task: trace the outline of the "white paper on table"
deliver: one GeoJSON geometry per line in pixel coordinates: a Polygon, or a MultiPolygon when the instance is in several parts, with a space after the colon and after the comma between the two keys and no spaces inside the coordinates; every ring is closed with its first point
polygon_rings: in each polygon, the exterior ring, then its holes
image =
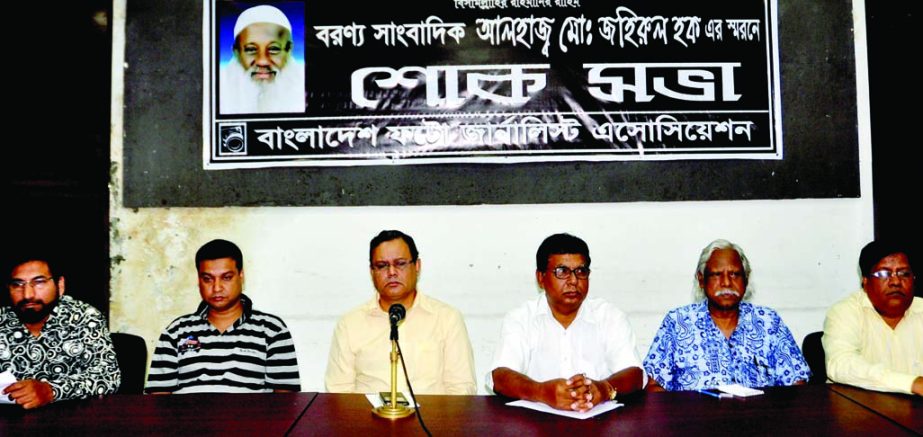
{"type": "Polygon", "coordinates": [[[562,410],[555,409],[547,405],[542,403],[523,400],[516,400],[505,405],[525,408],[547,413],[562,416],[579,419],[587,419],[615,409],[624,406],[624,404],[612,401],[604,402],[595,406],[591,409],[585,412],[562,410]]]}
{"type": "MultiPolygon", "coordinates": [[[[365,394],[368,401],[369,401],[373,408],[377,408],[384,405],[383,400],[382,402],[381,397],[377,392],[372,394],[365,394]]],[[[413,402],[411,403],[415,405],[420,405],[413,402]]],[[[409,399],[413,399],[408,396],[407,397],[409,399]]],[[[413,408],[415,407],[410,407],[413,408]]]]}
{"type": "MultiPolygon", "coordinates": [[[[0,393],[8,386],[18,381],[15,376],[9,371],[5,371],[0,374],[0,393]]],[[[0,404],[13,404],[14,402],[6,395],[0,394],[0,400],[0,404]]]]}
{"type": "Polygon", "coordinates": [[[743,386],[739,384],[732,384],[728,385],[721,385],[716,388],[723,392],[731,394],[735,396],[742,397],[746,397],[765,394],[762,390],[755,389],[743,386]]]}

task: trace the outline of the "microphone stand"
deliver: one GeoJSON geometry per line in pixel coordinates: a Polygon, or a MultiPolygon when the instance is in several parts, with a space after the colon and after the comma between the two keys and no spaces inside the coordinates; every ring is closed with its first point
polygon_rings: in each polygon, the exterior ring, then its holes
{"type": "Polygon", "coordinates": [[[383,418],[394,420],[402,418],[408,417],[414,414],[415,409],[409,407],[409,406],[397,404],[397,375],[398,353],[397,343],[398,337],[397,322],[391,322],[391,332],[390,336],[391,342],[390,362],[391,378],[391,389],[390,404],[385,404],[372,410],[373,414],[383,418]]]}

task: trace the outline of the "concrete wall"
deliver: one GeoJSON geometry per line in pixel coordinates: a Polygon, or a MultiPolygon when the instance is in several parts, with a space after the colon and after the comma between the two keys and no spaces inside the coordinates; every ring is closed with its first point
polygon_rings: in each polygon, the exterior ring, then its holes
{"type": "MultiPolygon", "coordinates": [[[[193,254],[200,245],[216,237],[238,242],[245,254],[246,292],[260,309],[281,316],[292,330],[299,357],[303,391],[323,391],[323,375],[334,324],[339,316],[373,296],[367,263],[369,239],[382,229],[400,229],[416,237],[423,264],[419,290],[457,307],[465,316],[474,350],[479,379],[488,371],[503,313],[539,293],[534,282],[534,252],[544,236],[565,230],[588,241],[593,259],[590,294],[611,300],[629,314],[639,341],[638,352],[643,356],[666,310],[691,302],[693,272],[700,249],[715,238],[728,238],[744,247],[753,265],[754,302],[776,308],[798,339],[821,328],[826,307],[858,287],[857,252],[872,236],[871,170],[863,2],[857,0],[855,7],[862,198],[854,199],[479,206],[307,208],[151,208],[132,210],[121,207],[121,175],[116,171],[111,188],[112,330],[142,335],[151,349],[161,329],[175,317],[193,311],[198,302],[193,254]]],[[[124,1],[114,2],[113,105],[112,154],[115,167],[121,168],[122,54],[124,43],[124,1]]]]}

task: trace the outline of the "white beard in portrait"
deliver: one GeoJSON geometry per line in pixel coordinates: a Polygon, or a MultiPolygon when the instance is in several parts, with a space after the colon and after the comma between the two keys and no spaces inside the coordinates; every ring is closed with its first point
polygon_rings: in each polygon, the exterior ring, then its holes
{"type": "Polygon", "coordinates": [[[258,66],[254,65],[246,70],[241,64],[236,57],[221,69],[220,88],[220,113],[225,114],[259,113],[304,112],[305,107],[304,94],[304,70],[302,65],[290,57],[281,69],[274,66],[258,66]],[[268,72],[274,75],[273,80],[269,81],[254,79],[255,74],[268,72]]]}

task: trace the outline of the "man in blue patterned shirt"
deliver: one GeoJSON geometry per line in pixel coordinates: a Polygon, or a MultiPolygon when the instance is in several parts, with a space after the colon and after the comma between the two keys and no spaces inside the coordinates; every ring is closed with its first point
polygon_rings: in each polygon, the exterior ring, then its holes
{"type": "Polygon", "coordinates": [[[792,385],[806,382],[811,373],[791,333],[774,310],[741,301],[753,294],[748,286],[751,271],[749,262],[740,247],[726,240],[715,240],[702,251],[695,278],[698,302],[672,310],[665,317],[644,360],[644,366],[651,378],[649,390],[696,390],[730,384],[738,384],[749,387],[792,385]]]}

